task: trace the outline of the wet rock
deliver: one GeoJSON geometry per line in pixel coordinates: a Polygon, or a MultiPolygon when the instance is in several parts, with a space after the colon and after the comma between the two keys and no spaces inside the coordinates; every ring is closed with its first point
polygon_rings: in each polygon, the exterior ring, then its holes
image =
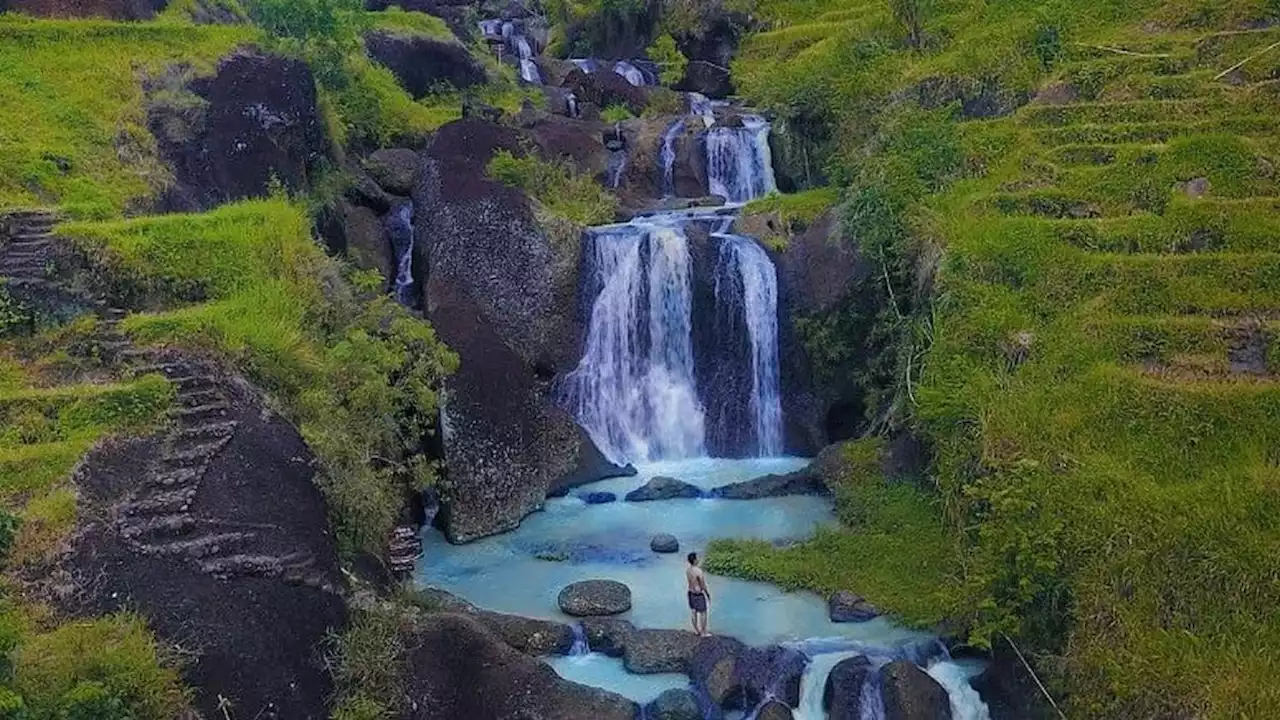
{"type": "Polygon", "coordinates": [[[776,701],[769,701],[763,705],[759,711],[755,716],[758,720],[793,720],[793,715],[789,706],[783,703],[776,701]]]}
{"type": "Polygon", "coordinates": [[[690,499],[702,497],[702,491],[697,487],[689,483],[665,476],[657,476],[641,487],[626,494],[625,499],[631,502],[639,502],[676,499],[690,499]]]}
{"type": "Polygon", "coordinates": [[[679,551],[679,544],[678,540],[674,535],[663,533],[654,536],[651,540],[650,547],[653,552],[665,554],[675,553],[679,551]]]}
{"type": "Polygon", "coordinates": [[[646,707],[643,717],[647,720],[703,720],[703,714],[696,697],[690,690],[674,688],[665,691],[654,700],[646,707]]]}
{"type": "Polygon", "coordinates": [[[838,591],[830,597],[828,603],[829,619],[835,623],[855,623],[868,621],[878,616],[878,611],[863,598],[855,593],[844,591],[838,591]]]}
{"type": "Polygon", "coordinates": [[[331,252],[345,255],[356,268],[376,271],[385,279],[381,289],[385,290],[395,273],[395,261],[389,245],[385,240],[379,214],[370,208],[340,199],[335,205],[322,214],[318,226],[331,252]]]}
{"type": "Polygon", "coordinates": [[[625,649],[631,636],[635,631],[634,626],[628,621],[617,618],[603,617],[588,617],[581,622],[588,644],[593,652],[598,652],[613,657],[622,657],[625,653],[625,649]]]}
{"type": "Polygon", "coordinates": [[[187,89],[201,100],[198,112],[184,112],[167,105],[152,105],[147,122],[156,137],[160,151],[174,171],[175,185],[167,191],[167,209],[193,211],[244,198],[265,196],[274,180],[292,191],[305,191],[320,162],[327,156],[329,146],[318,110],[314,78],[307,64],[296,59],[243,50],[222,60],[214,76],[191,81],[187,89]]]}
{"type": "Polygon", "coordinates": [[[586,580],[569,585],[562,590],[558,598],[558,604],[561,610],[567,614],[579,617],[617,615],[631,609],[631,591],[625,584],[611,580],[586,580]]]}
{"type": "Polygon", "coordinates": [[[421,159],[415,151],[403,148],[380,149],[371,154],[364,164],[367,173],[381,188],[390,193],[401,196],[407,196],[411,194],[418,180],[421,169],[421,159]]]}
{"type": "Polygon", "coordinates": [[[769,475],[751,480],[718,487],[710,491],[709,496],[716,498],[738,500],[746,500],[797,495],[822,495],[827,493],[827,487],[810,469],[806,468],[786,475],[769,475]]]}
{"type": "Polygon", "coordinates": [[[389,210],[396,201],[381,186],[365,173],[356,172],[350,184],[344,189],[343,196],[350,202],[370,208],[379,213],[383,213],[389,210]]]}
{"type": "Polygon", "coordinates": [[[690,92],[697,92],[711,98],[722,98],[732,94],[734,90],[730,72],[723,66],[706,61],[692,60],[686,67],[685,75],[675,89],[690,92]]]}
{"type": "Polygon", "coordinates": [[[628,640],[624,655],[624,665],[627,671],[636,674],[676,673],[684,672],[699,643],[699,637],[690,631],[657,629],[641,629],[632,633],[628,640]]]}
{"type": "Polygon", "coordinates": [[[919,667],[909,662],[897,661],[885,666],[882,670],[882,694],[884,701],[886,720],[951,720],[951,710],[949,698],[944,688],[919,667]]]}
{"type": "Polygon", "coordinates": [[[383,32],[371,32],[365,39],[367,52],[376,61],[391,70],[405,89],[416,98],[422,97],[445,84],[461,89],[485,83],[486,77],[483,66],[460,44],[436,40],[419,36],[404,36],[383,32]]]}
{"type": "Polygon", "coordinates": [[[584,493],[579,496],[586,504],[595,505],[612,503],[617,501],[617,494],[610,492],[590,492],[584,493]]]}
{"type": "Polygon", "coordinates": [[[699,643],[689,662],[689,674],[694,687],[703,692],[717,706],[727,708],[742,708],[744,704],[744,695],[737,669],[738,656],[746,650],[746,646],[738,640],[722,637],[712,637],[699,643]]]}
{"type": "Polygon", "coordinates": [[[745,695],[747,707],[755,706],[769,697],[774,697],[792,706],[799,706],[801,679],[807,664],[807,658],[797,650],[780,646],[771,646],[763,648],[747,648],[738,655],[735,668],[738,681],[745,695]]]}
{"type": "Polygon", "coordinates": [[[581,103],[590,103],[600,108],[615,106],[623,106],[635,115],[639,115],[647,104],[647,92],[642,88],[633,86],[624,78],[611,70],[599,70],[589,73],[585,73],[579,69],[575,69],[566,76],[562,86],[571,90],[581,103]]]}
{"type": "Polygon", "coordinates": [[[406,669],[405,690],[408,710],[404,716],[410,720],[457,720],[461,718],[540,718],[548,720],[633,720],[641,710],[636,704],[618,695],[563,680],[545,663],[511,648],[499,637],[474,619],[461,615],[441,614],[417,619],[406,640],[409,651],[403,665],[406,669]]]}
{"type": "Polygon", "coordinates": [[[862,691],[865,684],[877,671],[867,657],[859,655],[840,661],[832,670],[827,679],[823,693],[823,707],[828,715],[828,720],[861,720],[863,713],[862,691]]]}
{"type": "Polygon", "coordinates": [[[486,611],[478,613],[477,617],[483,624],[502,638],[508,645],[528,655],[539,656],[554,654],[567,654],[574,643],[572,627],[564,623],[486,611]]]}

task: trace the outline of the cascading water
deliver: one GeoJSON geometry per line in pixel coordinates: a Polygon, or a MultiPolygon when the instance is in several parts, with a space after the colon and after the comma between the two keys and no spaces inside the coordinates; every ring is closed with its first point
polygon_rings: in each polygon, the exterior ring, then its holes
{"type": "Polygon", "coordinates": [[[393,208],[384,218],[384,231],[396,258],[397,272],[394,287],[396,298],[402,305],[411,306],[416,305],[412,267],[414,248],[414,231],[413,224],[414,208],[412,202],[404,202],[393,208]]]}
{"type": "Polygon", "coordinates": [[[742,127],[727,127],[715,126],[709,129],[706,138],[710,194],[724,197],[729,203],[740,204],[776,191],[776,186],[769,144],[770,124],[759,116],[747,115],[742,117],[742,127]]]}
{"type": "Polygon", "coordinates": [[[686,235],[679,224],[659,218],[595,230],[588,235],[591,279],[598,289],[591,314],[585,353],[577,368],[565,378],[561,390],[565,402],[609,460],[620,463],[692,457],[704,454],[704,417],[695,386],[691,334],[691,291],[690,258],[686,235]]]}
{"type": "Polygon", "coordinates": [[[525,83],[542,85],[542,76],[534,59],[534,52],[527,38],[522,35],[515,35],[511,41],[515,46],[520,59],[520,70],[521,78],[525,83]]]}
{"type": "Polygon", "coordinates": [[[590,653],[590,649],[584,627],[579,623],[575,623],[571,625],[573,636],[573,642],[568,654],[571,656],[582,656],[590,653]]]}
{"type": "Polygon", "coordinates": [[[627,80],[631,85],[639,87],[647,84],[646,78],[644,74],[641,70],[631,63],[626,61],[617,61],[614,65],[614,72],[627,80]]]}
{"type": "Polygon", "coordinates": [[[608,186],[612,189],[616,189],[620,187],[623,175],[626,169],[628,161],[626,150],[619,150],[610,152],[608,160],[607,170],[608,186]]]}
{"type": "Polygon", "coordinates": [[[752,239],[741,236],[719,233],[714,236],[721,241],[715,286],[717,308],[731,307],[744,324],[750,352],[750,392],[748,406],[756,455],[767,457],[781,454],[783,450],[783,431],[778,350],[777,306],[778,296],[776,270],[767,253],[752,239]]]}
{"type": "Polygon", "coordinates": [[[665,198],[673,197],[675,193],[674,171],[676,158],[675,141],[685,130],[685,121],[681,119],[672,123],[664,134],[661,150],[661,159],[663,166],[663,194],[665,198]]]}

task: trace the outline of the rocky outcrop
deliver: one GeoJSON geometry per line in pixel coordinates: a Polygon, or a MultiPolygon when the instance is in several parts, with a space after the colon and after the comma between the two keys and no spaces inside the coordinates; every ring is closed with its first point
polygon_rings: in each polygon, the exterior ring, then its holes
{"type": "Polygon", "coordinates": [[[689,673],[694,686],[716,705],[726,710],[743,710],[755,707],[768,698],[774,698],[794,706],[799,704],[801,679],[807,663],[806,657],[798,651],[778,646],[759,648],[748,647],[736,640],[716,637],[702,641],[689,660],[689,673]]]}
{"type": "Polygon", "coordinates": [[[648,99],[645,89],[633,85],[611,69],[602,69],[588,73],[576,68],[566,76],[562,86],[572,91],[581,103],[590,103],[602,108],[613,106],[621,106],[638,116],[647,105],[648,99]]]}
{"type": "Polygon", "coordinates": [[[462,542],[513,528],[549,494],[626,471],[608,462],[583,430],[553,402],[552,382],[557,373],[573,367],[582,330],[578,316],[578,248],[554,244],[537,222],[529,199],[521,192],[486,177],[484,167],[497,150],[525,153],[525,140],[517,130],[468,117],[440,128],[424,154],[422,176],[413,196],[416,216],[431,220],[416,224],[414,266],[429,268],[422,305],[438,334],[461,358],[460,370],[447,380],[444,394],[442,434],[447,483],[443,506],[437,520],[452,541],[462,542]]]}
{"type": "Polygon", "coordinates": [[[702,490],[692,484],[673,478],[662,476],[658,476],[653,478],[641,487],[627,493],[625,500],[631,502],[640,502],[677,499],[695,499],[703,496],[702,490]]]}
{"type": "Polygon", "coordinates": [[[150,20],[169,4],[169,0],[4,0],[0,5],[0,12],[14,12],[35,17],[66,18],[102,18],[114,20],[150,20]]]}
{"type": "Polygon", "coordinates": [[[579,495],[583,502],[590,505],[609,504],[617,501],[617,494],[610,492],[587,492],[579,495]]]}
{"type": "Polygon", "coordinates": [[[405,148],[389,148],[375,151],[364,161],[364,168],[368,175],[382,190],[395,195],[408,197],[412,193],[418,182],[422,167],[422,161],[415,151],[405,148]]]}
{"type": "Polygon", "coordinates": [[[882,695],[884,702],[886,720],[951,720],[951,705],[945,689],[919,667],[907,661],[896,661],[885,666],[881,671],[882,695]]]}
{"type": "Polygon", "coordinates": [[[622,657],[625,653],[626,646],[631,636],[636,630],[632,624],[628,621],[617,618],[605,617],[592,617],[583,619],[582,624],[588,644],[592,651],[602,653],[611,657],[622,657]]]}
{"type": "Polygon", "coordinates": [[[537,657],[554,654],[567,654],[572,646],[574,640],[572,627],[563,623],[529,618],[521,616],[484,611],[476,614],[476,618],[509,645],[520,652],[537,657]]]}
{"type": "Polygon", "coordinates": [[[272,182],[278,181],[291,191],[306,191],[321,161],[328,155],[329,145],[317,107],[315,82],[309,67],[301,60],[246,51],[235,53],[222,61],[213,77],[197,78],[187,85],[195,101],[178,105],[152,103],[148,120],[162,155],[173,169],[175,184],[167,190],[163,205],[172,210],[203,210],[228,201],[266,195],[272,182]]]}
{"type": "Polygon", "coordinates": [[[407,648],[405,688],[408,709],[403,716],[409,720],[457,720],[461,718],[527,718],[531,720],[633,720],[641,710],[636,704],[618,695],[562,680],[551,667],[512,648],[474,619],[462,615],[440,614],[418,619],[404,644],[407,648]]]}
{"type": "Polygon", "coordinates": [[[460,44],[414,35],[401,35],[385,32],[373,32],[365,37],[366,51],[375,61],[391,70],[405,89],[417,99],[446,85],[458,89],[468,88],[486,82],[484,67],[460,44]]]}
{"type": "Polygon", "coordinates": [[[643,717],[647,720],[703,720],[704,716],[696,697],[690,690],[677,688],[666,690],[647,705],[643,717]]]}
{"type": "Polygon", "coordinates": [[[667,554],[679,552],[679,544],[678,540],[674,535],[663,533],[654,536],[650,542],[650,549],[656,553],[667,554]]]}
{"type": "Polygon", "coordinates": [[[223,697],[250,718],[274,707],[281,717],[325,719],[332,684],[320,658],[326,637],[347,622],[336,549],[325,503],[316,485],[314,458],[298,433],[243,381],[222,374],[216,366],[173,353],[156,355],[126,345],[115,351],[118,360],[167,376],[178,389],[172,428],[149,438],[106,442],[84,459],[74,479],[80,495],[82,526],[63,565],[77,587],[70,611],[94,615],[122,611],[139,613],[167,645],[199,650],[184,667],[184,679],[196,690],[196,704],[205,716],[215,717],[223,697]]]}
{"type": "Polygon", "coordinates": [[[831,596],[828,601],[829,619],[834,623],[850,623],[865,622],[879,616],[879,612],[861,596],[848,591],[838,591],[831,596]]]}
{"type": "Polygon", "coordinates": [[[318,227],[331,253],[345,255],[357,268],[376,271],[384,278],[382,289],[386,290],[395,274],[395,260],[390,245],[384,237],[382,223],[379,213],[365,205],[360,205],[341,199],[322,214],[318,221],[318,227]]]}
{"type": "Polygon", "coordinates": [[[737,659],[747,647],[739,641],[731,638],[713,637],[699,644],[694,654],[690,658],[688,671],[694,687],[704,694],[718,707],[727,708],[741,708],[746,704],[737,670],[737,659]]]}
{"type": "Polygon", "coordinates": [[[628,638],[624,654],[624,665],[627,671],[636,674],[676,673],[685,672],[700,640],[697,635],[689,631],[658,629],[640,629],[632,633],[628,638]]]}
{"type": "Polygon", "coordinates": [[[768,701],[762,705],[760,709],[755,716],[757,720],[792,720],[793,716],[790,707],[783,703],[776,701],[768,701]]]}
{"type": "Polygon", "coordinates": [[[631,609],[631,592],[627,585],[613,580],[587,580],[574,583],[562,589],[558,597],[558,605],[562,611],[571,616],[583,617],[618,615],[631,609]]]}
{"type": "Polygon", "coordinates": [[[827,493],[827,487],[817,475],[808,467],[795,472],[783,475],[769,475],[742,482],[725,485],[712,489],[708,495],[714,498],[738,500],[747,500],[795,495],[821,495],[827,493]]]}
{"type": "Polygon", "coordinates": [[[863,688],[868,681],[876,682],[877,670],[866,656],[860,655],[842,660],[833,668],[826,681],[823,696],[823,707],[828,715],[828,720],[860,720],[863,716],[863,688]]]}

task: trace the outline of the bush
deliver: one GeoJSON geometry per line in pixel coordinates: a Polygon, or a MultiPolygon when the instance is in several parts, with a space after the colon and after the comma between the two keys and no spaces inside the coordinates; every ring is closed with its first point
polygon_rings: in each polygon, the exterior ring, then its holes
{"type": "Polygon", "coordinates": [[[649,58],[660,67],[660,81],[667,86],[678,84],[684,77],[689,62],[687,57],[679,50],[673,37],[669,34],[663,34],[656,38],[646,51],[649,58]]]}
{"type": "Polygon", "coordinates": [[[602,110],[601,115],[601,120],[606,123],[618,123],[633,119],[636,117],[626,106],[620,105],[610,105],[602,110]]]}

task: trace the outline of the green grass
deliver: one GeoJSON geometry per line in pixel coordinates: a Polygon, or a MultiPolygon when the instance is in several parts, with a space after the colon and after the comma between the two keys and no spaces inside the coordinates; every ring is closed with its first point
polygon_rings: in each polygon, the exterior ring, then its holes
{"type": "Polygon", "coordinates": [[[370,13],[371,24],[374,29],[400,34],[419,35],[436,39],[456,42],[456,38],[443,19],[420,12],[407,11],[395,6],[382,11],[370,13]]]}
{"type": "Polygon", "coordinates": [[[617,200],[604,190],[590,177],[577,172],[567,165],[545,161],[531,154],[518,157],[506,151],[499,151],[485,168],[488,174],[504,183],[524,190],[551,214],[579,225],[598,225],[614,221],[617,206],[617,200]]]}
{"type": "Polygon", "coordinates": [[[7,15],[0,19],[0,104],[7,108],[0,122],[0,208],[56,204],[70,214],[83,217],[112,217],[150,196],[167,182],[168,172],[157,160],[154,140],[146,128],[141,80],[173,63],[184,62],[201,71],[210,71],[220,56],[258,36],[252,28],[240,26],[185,26],[168,23],[116,23],[100,21],[46,21],[7,15]]]}
{"type": "Polygon", "coordinates": [[[839,188],[831,187],[822,187],[791,194],[774,194],[751,201],[743,209],[744,219],[752,216],[775,215],[778,221],[778,233],[765,237],[758,238],[777,250],[784,250],[789,237],[802,233],[823,215],[834,208],[841,198],[839,188]]]}
{"type": "Polygon", "coordinates": [[[67,224],[63,230],[94,260],[97,275],[113,279],[109,291],[127,304],[152,310],[130,316],[121,326],[139,341],[176,344],[205,350],[236,364],[279,402],[319,457],[324,469],[320,480],[344,549],[378,551],[394,523],[406,486],[420,487],[432,481],[435,469],[423,455],[423,441],[435,425],[438,381],[456,366],[457,358],[437,341],[433,330],[386,297],[369,294],[359,276],[344,277],[344,270],[312,240],[310,223],[299,206],[278,198],[238,203],[199,215],[172,215],[117,222],[67,224]]]}

